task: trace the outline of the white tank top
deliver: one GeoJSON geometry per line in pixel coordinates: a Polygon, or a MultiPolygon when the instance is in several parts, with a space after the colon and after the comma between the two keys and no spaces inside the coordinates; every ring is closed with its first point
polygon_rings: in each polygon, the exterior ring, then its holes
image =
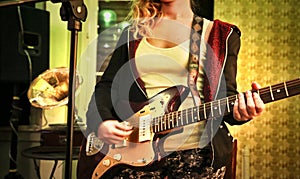
{"type": "Polygon", "coordinates": [[[138,72],[145,85],[147,91],[148,97],[151,97],[160,91],[166,88],[176,85],[183,85],[187,86],[187,76],[188,72],[187,69],[189,53],[189,40],[177,46],[169,48],[162,48],[156,47],[152,45],[148,42],[146,38],[143,38],[140,43],[136,51],[135,59],[138,72]]]}
{"type": "MultiPolygon", "coordinates": [[[[167,88],[171,87],[175,85],[182,85],[187,86],[188,71],[189,51],[189,40],[186,41],[176,46],[169,48],[162,48],[156,47],[152,45],[148,42],[146,38],[143,38],[140,43],[136,51],[135,58],[136,67],[141,79],[143,80],[148,97],[150,98],[161,91],[167,88]]],[[[168,136],[164,143],[164,151],[171,151],[182,150],[200,147],[201,146],[200,137],[204,128],[204,122],[192,124],[184,127],[183,132],[175,135],[168,136]]],[[[189,94],[185,101],[180,106],[179,110],[185,109],[194,106],[193,100],[191,94],[189,94]]],[[[203,80],[202,77],[198,77],[198,83],[201,86],[198,86],[198,90],[202,88],[202,84],[203,80]]],[[[201,93],[200,92],[200,97],[203,97],[201,93]]],[[[203,59],[203,51],[201,55],[203,59]]],[[[200,76],[202,73],[200,69],[200,76]]]]}

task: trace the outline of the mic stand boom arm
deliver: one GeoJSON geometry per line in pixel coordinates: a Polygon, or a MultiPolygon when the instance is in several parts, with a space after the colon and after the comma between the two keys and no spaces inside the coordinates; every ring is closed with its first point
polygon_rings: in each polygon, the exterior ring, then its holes
{"type": "Polygon", "coordinates": [[[21,1],[15,0],[0,0],[0,7],[16,6],[17,6],[30,3],[35,3],[47,1],[48,0],[19,0],[21,1]]]}
{"type": "Polygon", "coordinates": [[[60,15],[62,20],[68,22],[68,30],[71,31],[71,38],[69,74],[69,79],[68,102],[67,125],[67,145],[65,167],[65,179],[72,179],[72,166],[73,144],[73,137],[74,121],[75,111],[74,113],[75,106],[75,102],[74,97],[75,99],[76,73],[77,56],[78,36],[78,32],[82,30],[82,25],[81,21],[85,21],[87,16],[87,9],[82,0],[62,0],[60,1],[56,0],[52,0],[53,3],[62,2],[62,5],[60,9],[60,15]]]}

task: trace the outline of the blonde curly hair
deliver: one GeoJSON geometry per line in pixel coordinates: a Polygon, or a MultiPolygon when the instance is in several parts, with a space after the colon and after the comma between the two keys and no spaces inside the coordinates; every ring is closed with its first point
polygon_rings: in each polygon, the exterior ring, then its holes
{"type": "MultiPolygon", "coordinates": [[[[135,38],[145,37],[150,36],[152,35],[151,30],[153,26],[154,26],[156,21],[160,20],[163,14],[162,15],[161,8],[161,4],[160,0],[132,0],[131,3],[131,9],[128,15],[125,20],[129,21],[132,25],[131,29],[129,30],[132,30],[135,38]]],[[[199,5],[197,4],[195,0],[190,0],[191,4],[191,7],[193,11],[198,8],[199,5]]]]}
{"type": "Polygon", "coordinates": [[[158,18],[162,17],[160,0],[132,0],[131,5],[131,9],[126,19],[127,20],[132,24],[131,30],[133,31],[134,35],[135,38],[147,36],[151,36],[151,29],[155,23],[155,19],[158,18]]]}

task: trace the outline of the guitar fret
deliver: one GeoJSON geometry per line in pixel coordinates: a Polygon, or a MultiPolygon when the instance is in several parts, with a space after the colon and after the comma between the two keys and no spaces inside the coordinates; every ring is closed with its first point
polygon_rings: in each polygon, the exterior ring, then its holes
{"type": "Polygon", "coordinates": [[[170,123],[172,119],[170,118],[170,114],[169,115],[168,113],[166,122],[167,124],[165,125],[169,127],[166,129],[170,129],[170,123]]]}
{"type": "Polygon", "coordinates": [[[168,130],[169,129],[168,125],[169,127],[169,114],[167,114],[165,118],[165,130],[168,130]]]}
{"type": "Polygon", "coordinates": [[[201,121],[200,112],[198,107],[196,108],[197,110],[196,111],[198,119],[198,121],[201,121]]]}
{"type": "Polygon", "coordinates": [[[156,132],[159,132],[159,119],[157,117],[156,121],[157,125],[156,123],[156,132]]]}
{"type": "Polygon", "coordinates": [[[174,127],[178,127],[179,119],[180,118],[179,113],[180,112],[176,111],[176,115],[174,117],[174,127]]]}
{"type": "Polygon", "coordinates": [[[173,113],[170,113],[169,118],[170,116],[169,125],[169,129],[174,128],[172,127],[173,123],[173,113]]]}
{"type": "Polygon", "coordinates": [[[169,115],[170,118],[169,121],[168,125],[169,124],[168,126],[170,130],[172,127],[173,121],[173,117],[171,112],[169,115]]]}
{"type": "Polygon", "coordinates": [[[155,118],[155,132],[158,132],[159,130],[157,118],[155,118]]]}
{"type": "Polygon", "coordinates": [[[230,110],[228,97],[226,97],[227,110],[228,113],[230,113],[230,110]]]}
{"type": "Polygon", "coordinates": [[[198,115],[197,108],[195,107],[193,107],[193,122],[196,122],[198,119],[198,115]]]}
{"type": "Polygon", "coordinates": [[[182,114],[183,112],[180,113],[180,117],[181,125],[179,126],[183,126],[183,118],[182,114]]]}
{"type": "Polygon", "coordinates": [[[161,121],[161,131],[164,131],[164,116],[162,116],[161,121]]]}
{"type": "Polygon", "coordinates": [[[288,90],[286,84],[286,82],[284,82],[284,86],[286,94],[286,96],[289,96],[288,90]]]}
{"type": "Polygon", "coordinates": [[[157,119],[158,118],[154,118],[154,131],[157,132],[158,132],[157,119]]]}
{"type": "Polygon", "coordinates": [[[171,119],[170,128],[174,128],[174,119],[175,121],[174,117],[174,113],[172,111],[171,115],[171,119]]]}
{"type": "Polygon", "coordinates": [[[164,116],[160,117],[160,131],[163,131],[163,117],[164,116]]]}
{"type": "Polygon", "coordinates": [[[207,119],[206,112],[206,106],[204,102],[203,106],[204,118],[205,119],[207,119]]]}
{"type": "Polygon", "coordinates": [[[157,118],[153,119],[155,120],[155,124],[154,129],[155,127],[155,132],[159,132],[158,131],[157,118]]]}
{"type": "Polygon", "coordinates": [[[155,131],[158,132],[159,132],[158,118],[155,118],[155,131]]]}
{"type": "Polygon", "coordinates": [[[174,121],[173,119],[174,123],[173,127],[179,126],[178,125],[178,114],[179,114],[177,110],[174,114],[174,121]]]}
{"type": "Polygon", "coordinates": [[[194,111],[192,107],[191,111],[191,119],[191,123],[194,123],[194,112],[193,113],[192,111],[194,111]]]}
{"type": "Polygon", "coordinates": [[[235,95],[235,100],[231,102],[231,105],[234,106],[235,101],[238,100],[238,95],[235,95]]]}
{"type": "Polygon", "coordinates": [[[222,114],[221,107],[220,100],[218,100],[219,113],[220,116],[222,114]]]}
{"type": "Polygon", "coordinates": [[[164,116],[163,121],[163,129],[166,130],[166,116],[164,116]]]}
{"type": "Polygon", "coordinates": [[[228,113],[230,113],[233,108],[234,105],[236,100],[238,99],[238,94],[237,94],[233,96],[232,97],[229,102],[228,96],[227,98],[228,104],[227,109],[228,107],[228,113]]]}
{"type": "Polygon", "coordinates": [[[186,109],[182,110],[182,125],[185,125],[187,115],[186,117],[186,110],[184,110],[186,109]]]}
{"type": "Polygon", "coordinates": [[[167,130],[168,128],[168,118],[169,120],[168,115],[166,115],[164,119],[164,130],[167,130]]]}
{"type": "Polygon", "coordinates": [[[213,107],[213,103],[211,102],[210,101],[211,114],[212,117],[214,117],[213,107]]]}
{"type": "Polygon", "coordinates": [[[185,110],[186,120],[186,124],[189,124],[188,119],[189,119],[188,114],[188,110],[185,110]]]}
{"type": "Polygon", "coordinates": [[[175,111],[174,115],[172,116],[174,117],[173,122],[173,127],[174,129],[177,125],[178,127],[178,111],[175,111]]]}
{"type": "Polygon", "coordinates": [[[271,98],[274,102],[274,96],[273,95],[272,88],[273,87],[269,86],[271,98]]]}
{"type": "Polygon", "coordinates": [[[177,110],[176,113],[175,111],[173,115],[172,119],[173,117],[172,124],[172,128],[176,127],[175,126],[174,123],[175,125],[175,121],[176,119],[175,114],[177,114],[177,110]]]}
{"type": "Polygon", "coordinates": [[[157,132],[161,131],[159,129],[159,118],[156,118],[156,122],[157,132]]]}

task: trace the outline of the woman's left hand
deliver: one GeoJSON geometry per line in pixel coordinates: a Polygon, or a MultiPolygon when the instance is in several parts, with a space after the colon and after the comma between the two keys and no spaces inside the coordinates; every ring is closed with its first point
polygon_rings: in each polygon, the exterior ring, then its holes
{"type": "MultiPolygon", "coordinates": [[[[238,95],[238,99],[235,102],[233,110],[233,116],[236,120],[241,121],[247,121],[262,114],[263,110],[264,112],[265,105],[260,97],[257,92],[251,92],[250,90],[245,92],[245,97],[243,93],[239,93],[238,95]]],[[[252,90],[258,90],[260,87],[259,83],[253,82],[251,86],[252,86],[252,90]]]]}

